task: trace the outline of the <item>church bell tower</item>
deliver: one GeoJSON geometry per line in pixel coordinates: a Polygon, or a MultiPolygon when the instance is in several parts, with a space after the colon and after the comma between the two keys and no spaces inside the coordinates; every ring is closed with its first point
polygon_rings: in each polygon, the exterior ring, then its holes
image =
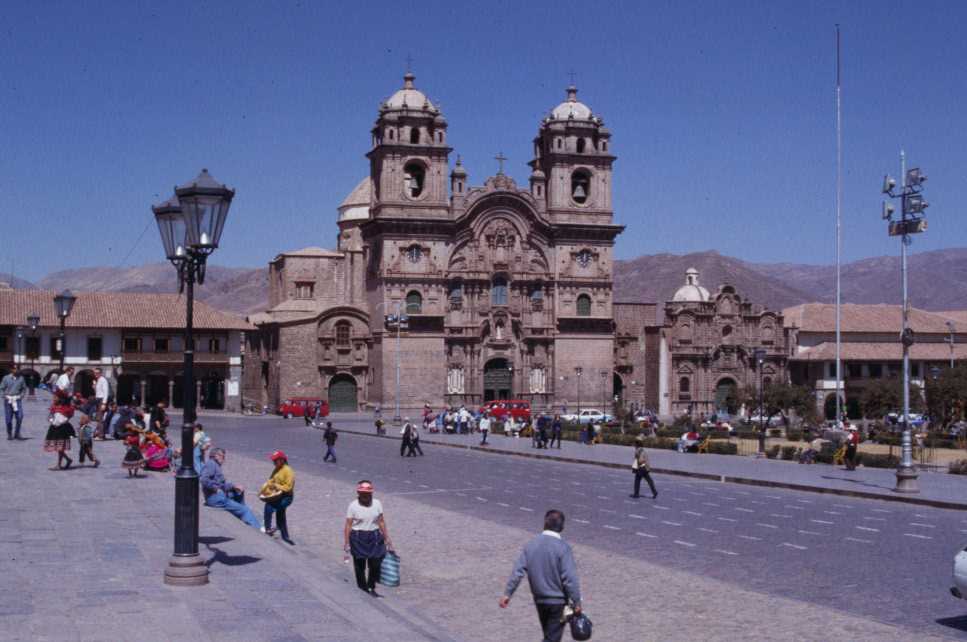
{"type": "Polygon", "coordinates": [[[370,161],[374,197],[373,218],[401,217],[446,218],[449,212],[449,196],[447,188],[449,148],[447,142],[447,123],[439,109],[432,104],[425,94],[414,87],[415,76],[409,72],[404,75],[404,85],[380,106],[378,118],[372,130],[372,148],[367,155],[370,161]]]}

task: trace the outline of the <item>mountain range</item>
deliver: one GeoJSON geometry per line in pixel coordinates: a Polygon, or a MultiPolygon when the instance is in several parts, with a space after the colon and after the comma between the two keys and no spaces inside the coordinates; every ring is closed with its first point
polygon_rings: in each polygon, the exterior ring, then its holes
{"type": "MultiPolygon", "coordinates": [[[[754,263],[710,251],[682,255],[668,254],[645,255],[634,259],[616,261],[614,268],[615,300],[620,301],[665,302],[684,282],[684,270],[693,267],[699,270],[701,284],[713,294],[721,284],[730,284],[745,298],[774,310],[806,302],[833,302],[835,298],[835,266],[786,263],[754,263]]],[[[175,272],[167,262],[125,268],[93,267],[54,272],[35,283],[0,274],[0,278],[18,288],[69,289],[80,291],[172,292],[178,290],[175,272]]],[[[913,254],[909,258],[909,292],[912,306],[928,310],[967,309],[967,248],[954,248],[913,254]]],[[[267,300],[268,278],[267,268],[231,268],[212,265],[207,268],[205,284],[196,288],[197,297],[220,309],[244,316],[265,309],[267,300]]],[[[843,302],[899,304],[901,297],[899,256],[885,256],[845,263],[842,267],[843,302]]]]}

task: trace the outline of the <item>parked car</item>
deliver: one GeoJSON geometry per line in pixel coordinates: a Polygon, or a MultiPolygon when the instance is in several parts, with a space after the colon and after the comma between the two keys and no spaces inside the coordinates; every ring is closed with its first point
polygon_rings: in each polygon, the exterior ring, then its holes
{"type": "Polygon", "coordinates": [[[783,421],[781,415],[774,415],[770,417],[766,415],[761,415],[757,413],[748,417],[746,421],[754,427],[758,427],[760,423],[765,425],[768,427],[777,427],[782,425],[783,421]]]}
{"type": "Polygon", "coordinates": [[[509,413],[516,421],[529,420],[531,417],[531,409],[530,402],[525,400],[494,400],[485,403],[480,409],[481,414],[488,414],[495,419],[499,421],[503,421],[509,413]]]}
{"type": "Polygon", "coordinates": [[[637,411],[634,415],[634,420],[638,422],[647,421],[654,424],[658,424],[658,418],[657,414],[653,411],[646,409],[637,411]]]}
{"type": "Polygon", "coordinates": [[[953,567],[953,582],[954,586],[950,588],[951,595],[959,599],[967,599],[967,548],[961,548],[955,555],[953,567]]]}
{"type": "Polygon", "coordinates": [[[318,403],[320,404],[320,416],[324,417],[329,415],[330,410],[328,402],[320,398],[300,397],[295,397],[286,400],[281,403],[278,408],[277,413],[287,419],[293,417],[301,417],[305,416],[307,409],[312,408],[318,403]]]}
{"type": "Polygon", "coordinates": [[[597,409],[583,409],[578,413],[574,413],[562,415],[562,419],[567,422],[584,424],[593,423],[605,423],[613,421],[614,417],[597,409]]]}
{"type": "MultiPolygon", "coordinates": [[[[928,418],[921,414],[911,412],[909,415],[910,425],[915,428],[920,428],[927,422],[928,418]]],[[[898,427],[902,425],[902,412],[893,412],[886,415],[885,419],[888,424],[898,427]]]]}

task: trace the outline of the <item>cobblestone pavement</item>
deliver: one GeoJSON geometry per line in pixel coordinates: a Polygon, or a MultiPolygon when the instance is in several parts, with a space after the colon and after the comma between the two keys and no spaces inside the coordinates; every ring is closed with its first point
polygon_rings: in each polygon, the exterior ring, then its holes
{"type": "Polygon", "coordinates": [[[599,640],[777,639],[854,640],[948,639],[967,629],[966,606],[947,595],[952,558],[967,530],[962,512],[891,504],[870,500],[820,496],[792,491],[745,487],[658,475],[659,502],[626,500],[630,476],[624,472],[557,462],[493,456],[474,451],[424,445],[425,458],[400,459],[396,442],[343,433],[338,445],[339,464],[322,463],[321,433],[274,417],[243,421],[205,420],[216,442],[229,448],[236,472],[252,485],[268,474],[267,452],[279,446],[288,452],[299,477],[296,504],[289,510],[293,536],[333,569],[339,567],[342,518],[356,479],[373,478],[386,505],[390,527],[404,561],[404,585],[387,598],[442,623],[469,640],[527,640],[535,633],[535,617],[524,587],[508,611],[500,611],[495,604],[520,546],[539,529],[543,511],[552,506],[564,509],[570,517],[565,533],[578,555],[588,608],[599,640]]]}
{"type": "MultiPolygon", "coordinates": [[[[292,550],[271,540],[222,511],[202,508],[202,555],[210,560],[211,584],[195,588],[174,588],[163,585],[163,572],[172,550],[174,481],[170,474],[152,473],[141,479],[131,479],[121,470],[122,444],[96,441],[95,450],[103,465],[50,472],[55,456],[42,452],[41,402],[28,405],[27,441],[0,441],[0,501],[4,507],[0,514],[0,640],[152,641],[185,640],[291,642],[317,640],[339,641],[404,640],[415,642],[455,639],[421,617],[389,601],[378,601],[346,586],[341,567],[332,567],[308,549],[292,550]]],[[[76,441],[71,455],[78,464],[76,441]]]]}

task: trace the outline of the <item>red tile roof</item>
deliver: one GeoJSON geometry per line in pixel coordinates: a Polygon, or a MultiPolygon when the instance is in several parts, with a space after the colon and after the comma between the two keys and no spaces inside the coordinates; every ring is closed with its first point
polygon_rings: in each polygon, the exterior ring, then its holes
{"type": "MultiPolygon", "coordinates": [[[[902,324],[902,311],[900,305],[874,304],[842,304],[841,309],[841,331],[870,333],[899,332],[902,324]]],[[[783,309],[784,327],[797,327],[802,332],[835,332],[835,304],[809,303],[783,309]]],[[[967,312],[955,313],[937,313],[911,308],[909,315],[909,325],[916,333],[948,333],[949,329],[945,322],[950,320],[952,314],[967,314],[967,312]]]]}
{"type": "MultiPolygon", "coordinates": [[[[77,299],[66,324],[67,327],[88,328],[120,328],[175,329],[184,327],[186,312],[184,295],[172,294],[97,292],[74,292],[77,299]]],[[[41,327],[57,327],[59,323],[53,300],[56,292],[43,290],[0,289],[0,325],[25,326],[27,316],[35,312],[40,318],[41,327]]],[[[204,330],[230,330],[249,331],[255,328],[240,318],[220,311],[196,299],[194,303],[194,328],[204,330]]]]}
{"type": "MultiPolygon", "coordinates": [[[[841,357],[843,361],[902,361],[902,345],[898,342],[847,342],[841,343],[841,357]]],[[[938,361],[950,360],[950,344],[933,342],[935,343],[915,343],[910,350],[910,357],[915,360],[938,361]]],[[[815,346],[807,348],[790,357],[790,361],[835,361],[835,342],[824,342],[815,346]]],[[[954,359],[959,360],[967,360],[967,343],[954,344],[954,359]]]]}

